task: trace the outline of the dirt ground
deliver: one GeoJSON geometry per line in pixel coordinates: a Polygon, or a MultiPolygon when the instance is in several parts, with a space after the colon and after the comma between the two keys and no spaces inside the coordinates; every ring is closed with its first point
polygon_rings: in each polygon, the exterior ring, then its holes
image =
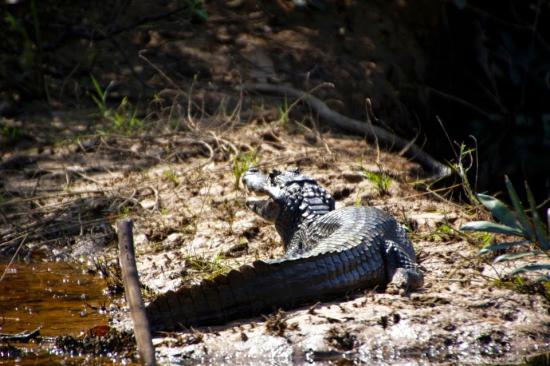
{"type": "MultiPolygon", "coordinates": [[[[59,259],[72,261],[102,256],[107,263],[116,261],[114,222],[121,217],[132,217],[140,273],[146,298],[223,272],[255,259],[281,256],[282,249],[274,229],[245,209],[245,193],[238,187],[234,165],[254,161],[263,169],[297,166],[316,179],[336,197],[338,207],[360,204],[379,207],[390,212],[408,228],[425,273],[425,287],[407,297],[367,290],[333,302],[322,302],[279,314],[241,320],[221,327],[203,328],[155,339],[157,354],[162,363],[299,364],[313,361],[342,364],[360,362],[369,364],[520,363],[528,356],[550,351],[549,301],[531,289],[500,280],[509,268],[491,263],[495,257],[478,255],[483,237],[463,234],[456,229],[478,216],[467,208],[415,188],[420,168],[414,163],[378,149],[362,139],[326,131],[306,108],[293,107],[289,117],[284,99],[242,95],[235,88],[241,81],[288,82],[307,90],[321,81],[334,81],[335,88],[319,89],[317,95],[337,110],[356,117],[364,115],[364,97],[372,97],[377,111],[398,131],[401,123],[409,126],[410,116],[403,107],[401,90],[427,72],[417,46],[400,22],[387,22],[389,15],[400,14],[400,6],[374,2],[368,7],[360,5],[351,18],[346,11],[318,30],[314,13],[292,13],[278,18],[264,10],[253,13],[237,8],[218,15],[212,5],[210,21],[202,29],[172,22],[127,34],[129,63],[136,62],[138,50],[152,62],[134,67],[142,79],[159,88],[144,119],[146,125],[113,129],[112,121],[104,118],[98,126],[98,110],[61,108],[48,115],[22,117],[2,122],[21,131],[13,145],[3,135],[0,201],[0,254],[9,259],[20,243],[24,244],[19,254],[27,260],[59,259]],[[390,193],[384,196],[364,174],[364,170],[391,177],[390,193]],[[192,91],[191,81],[200,73],[192,91]]],[[[135,92],[137,81],[123,62],[97,56],[103,71],[115,65],[113,97],[135,92]]],[[[111,312],[114,327],[131,327],[125,308],[114,306],[111,312]]]]}
{"type": "MultiPolygon", "coordinates": [[[[335,195],[339,207],[357,204],[372,205],[389,211],[408,227],[426,276],[425,287],[407,297],[367,291],[333,302],[322,302],[264,318],[245,319],[221,327],[203,328],[155,339],[159,358],[168,364],[182,361],[275,364],[284,364],[343,359],[372,363],[521,362],[525,356],[548,350],[550,319],[547,301],[540,295],[521,293],[500,283],[499,276],[505,269],[491,265],[491,259],[478,255],[481,243],[480,238],[464,236],[455,230],[471,218],[466,209],[414,188],[418,166],[397,156],[383,152],[359,138],[322,133],[299,123],[275,121],[256,121],[244,126],[224,126],[150,137],[94,136],[47,149],[40,154],[31,154],[20,160],[16,170],[4,170],[4,191],[12,192],[34,189],[34,196],[15,205],[1,207],[9,220],[18,212],[36,220],[36,225],[26,231],[31,249],[26,253],[36,256],[46,244],[51,228],[66,224],[66,234],[48,246],[58,258],[92,257],[101,253],[115,259],[113,223],[117,217],[128,216],[134,219],[138,267],[148,297],[220,273],[258,258],[273,258],[283,253],[275,229],[245,209],[245,193],[237,188],[232,166],[242,156],[254,157],[263,169],[298,166],[307,174],[317,179],[335,195]],[[380,169],[392,178],[388,195],[381,195],[374,184],[362,174],[363,170],[380,173],[380,169]]],[[[130,327],[127,313],[116,311],[111,314],[116,327],[130,327]]],[[[21,226],[9,232],[9,224],[3,223],[2,232],[25,234],[21,226]]]]}

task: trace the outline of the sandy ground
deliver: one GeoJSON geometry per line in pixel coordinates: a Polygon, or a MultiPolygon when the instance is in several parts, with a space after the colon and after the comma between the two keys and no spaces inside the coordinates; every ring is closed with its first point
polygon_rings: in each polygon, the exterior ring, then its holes
{"type": "MultiPolygon", "coordinates": [[[[297,166],[318,180],[336,196],[338,207],[359,204],[376,206],[390,212],[408,227],[425,273],[425,287],[406,297],[367,290],[333,302],[322,302],[265,318],[244,319],[221,327],[203,328],[154,340],[160,359],[168,363],[187,359],[204,362],[283,364],[340,359],[377,363],[520,362],[524,356],[547,351],[550,320],[547,301],[540,295],[522,293],[497,283],[498,274],[506,271],[505,267],[492,267],[491,258],[478,255],[481,243],[478,237],[467,237],[453,230],[472,218],[464,208],[414,189],[418,166],[395,155],[382,152],[358,138],[319,133],[304,126],[252,122],[251,126],[236,128],[214,128],[150,138],[90,138],[55,149],[48,157],[36,155],[26,169],[49,170],[36,190],[55,186],[56,178],[68,182],[65,192],[91,192],[76,198],[59,194],[42,207],[60,207],[55,217],[70,217],[71,207],[80,206],[81,217],[89,218],[74,235],[74,245],[58,247],[57,256],[89,256],[100,251],[114,257],[113,232],[107,228],[116,217],[128,216],[134,219],[139,272],[148,298],[183,284],[189,284],[259,258],[273,258],[283,253],[277,235],[271,226],[247,211],[244,205],[245,195],[236,185],[232,167],[236,156],[255,156],[261,168],[297,166]],[[380,195],[374,184],[364,177],[362,171],[380,172],[380,168],[391,178],[390,195],[380,195]]],[[[5,180],[5,189],[20,190],[26,186],[19,169],[5,180]]],[[[127,314],[114,312],[114,325],[130,327],[127,314]]]]}

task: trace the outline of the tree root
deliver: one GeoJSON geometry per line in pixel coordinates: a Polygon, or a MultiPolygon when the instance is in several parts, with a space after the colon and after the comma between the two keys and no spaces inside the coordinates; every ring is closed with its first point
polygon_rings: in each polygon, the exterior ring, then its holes
{"type": "Polygon", "coordinates": [[[324,102],[310,94],[291,87],[261,83],[255,83],[253,84],[243,84],[242,89],[253,92],[270,93],[284,95],[303,101],[311,107],[323,119],[331,125],[356,134],[365,136],[367,139],[376,141],[381,145],[387,149],[400,151],[400,155],[403,155],[420,164],[424,169],[433,174],[428,180],[434,180],[443,178],[451,174],[451,169],[447,166],[438,161],[425,152],[413,142],[404,139],[378,126],[372,124],[368,124],[345,116],[329,108],[324,102]]]}

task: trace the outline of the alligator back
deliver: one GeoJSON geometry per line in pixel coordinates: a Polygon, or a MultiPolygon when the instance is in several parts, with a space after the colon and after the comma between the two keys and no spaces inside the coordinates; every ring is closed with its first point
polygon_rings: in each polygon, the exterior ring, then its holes
{"type": "Polygon", "coordinates": [[[234,319],[268,313],[279,308],[291,308],[301,304],[330,298],[353,290],[385,285],[399,267],[409,267],[417,271],[412,246],[394,219],[382,211],[373,208],[349,207],[327,213],[305,229],[303,237],[308,239],[303,243],[306,252],[272,261],[257,261],[195,286],[181,288],[161,295],[145,308],[153,331],[169,331],[191,326],[221,324],[234,319]],[[389,253],[386,246],[388,242],[398,244],[398,253],[407,258],[404,264],[398,256],[395,261],[388,257],[389,253]],[[308,248],[307,240],[312,240],[316,245],[308,248]]]}

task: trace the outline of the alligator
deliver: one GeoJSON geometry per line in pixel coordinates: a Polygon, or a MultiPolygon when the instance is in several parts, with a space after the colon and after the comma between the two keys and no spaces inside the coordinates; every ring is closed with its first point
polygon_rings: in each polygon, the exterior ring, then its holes
{"type": "Polygon", "coordinates": [[[223,324],[231,320],[269,313],[281,309],[288,309],[310,302],[334,298],[359,289],[390,287],[402,293],[417,289],[423,285],[423,275],[417,263],[414,249],[403,228],[389,213],[373,207],[348,207],[335,209],[335,199],[315,180],[301,174],[297,168],[284,171],[274,170],[266,175],[255,167],[251,167],[243,174],[242,181],[247,190],[255,195],[245,202],[249,209],[274,225],[283,242],[285,253],[282,258],[270,260],[259,260],[193,286],[185,286],[175,291],[169,291],[159,296],[145,308],[153,332],[181,330],[193,326],[223,324]]]}

